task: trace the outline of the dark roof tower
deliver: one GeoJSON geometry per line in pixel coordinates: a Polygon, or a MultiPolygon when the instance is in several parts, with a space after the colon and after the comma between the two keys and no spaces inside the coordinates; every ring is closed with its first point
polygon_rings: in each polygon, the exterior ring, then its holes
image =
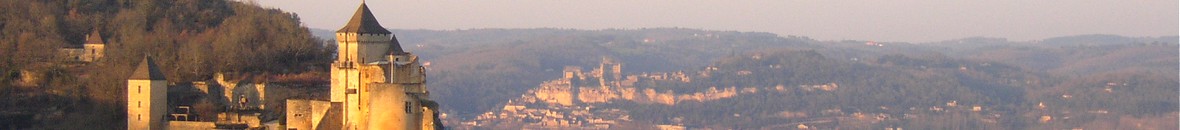
{"type": "Polygon", "coordinates": [[[85,45],[86,44],[105,44],[105,43],[102,38],[97,29],[95,29],[94,31],[87,36],[85,45]]]}
{"type": "Polygon", "coordinates": [[[391,36],[390,47],[389,53],[394,54],[405,54],[408,53],[404,51],[396,37],[397,36],[391,36]]]}
{"type": "Polygon", "coordinates": [[[132,74],[128,79],[131,80],[166,80],[164,75],[159,68],[151,58],[152,57],[145,56],[143,60],[138,64],[135,70],[132,74]]]}
{"type": "Polygon", "coordinates": [[[392,33],[379,24],[377,19],[373,16],[366,4],[362,2],[362,3],[355,13],[351,19],[344,27],[337,31],[337,33],[342,33],[351,32],[365,34],[390,34],[392,33]]]}

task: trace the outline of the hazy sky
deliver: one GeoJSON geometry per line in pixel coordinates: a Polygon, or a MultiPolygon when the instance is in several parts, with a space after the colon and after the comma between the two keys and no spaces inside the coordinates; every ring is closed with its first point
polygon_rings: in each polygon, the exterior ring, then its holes
{"type": "MultiPolygon", "coordinates": [[[[730,31],[748,31],[771,32],[784,36],[789,35],[806,36],[819,40],[863,40],[921,42],[936,41],[978,36],[1007,38],[1011,40],[1034,40],[1060,36],[1087,34],[1111,34],[1129,36],[1151,36],[1178,35],[1180,26],[1180,3],[1176,0],[758,0],[505,0],[368,0],[367,4],[385,28],[408,29],[432,29],[441,30],[483,28],[523,28],[628,29],[662,27],[674,27],[730,31]]],[[[335,30],[341,28],[358,6],[361,0],[256,0],[260,5],[297,13],[308,27],[335,30]]]]}

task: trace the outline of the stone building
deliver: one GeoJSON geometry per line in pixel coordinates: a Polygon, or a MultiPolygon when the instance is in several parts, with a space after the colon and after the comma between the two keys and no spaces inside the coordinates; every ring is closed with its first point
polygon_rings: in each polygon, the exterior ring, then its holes
{"type": "Polygon", "coordinates": [[[86,36],[86,41],[80,46],[69,44],[65,47],[58,50],[59,58],[69,61],[77,61],[92,62],[97,60],[103,57],[106,43],[105,42],[97,30],[95,30],[86,36]]]}
{"type": "Polygon", "coordinates": [[[167,126],[168,116],[168,107],[167,98],[168,84],[163,74],[152,59],[146,56],[137,66],[135,70],[128,79],[127,96],[127,125],[128,129],[162,129],[167,126]]]}
{"type": "Polygon", "coordinates": [[[327,103],[307,100],[288,100],[288,104],[295,104],[296,107],[288,107],[287,123],[289,129],[350,129],[403,130],[438,129],[442,127],[438,117],[438,105],[429,99],[429,93],[425,87],[425,68],[420,64],[417,56],[402,49],[395,36],[379,24],[367,6],[363,2],[348,23],[336,32],[337,46],[337,58],[331,66],[331,80],[330,99],[327,103]],[[337,121],[334,117],[340,117],[337,121]],[[341,126],[336,128],[331,126],[341,126]]]}
{"type": "Polygon", "coordinates": [[[81,61],[90,62],[96,61],[104,56],[105,47],[106,43],[97,29],[95,29],[86,39],[86,43],[83,44],[83,51],[80,58],[81,61]]]}

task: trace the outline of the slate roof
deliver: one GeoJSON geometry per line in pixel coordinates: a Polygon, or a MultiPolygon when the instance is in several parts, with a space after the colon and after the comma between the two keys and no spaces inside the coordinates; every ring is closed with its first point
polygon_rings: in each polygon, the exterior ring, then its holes
{"type": "Polygon", "coordinates": [[[344,27],[337,31],[337,33],[343,33],[347,32],[367,34],[391,34],[391,32],[387,30],[379,24],[377,19],[373,16],[366,4],[362,3],[358,8],[356,12],[348,23],[344,27]]]}
{"type": "Polygon", "coordinates": [[[131,80],[166,80],[164,74],[160,70],[153,60],[149,57],[145,57],[137,66],[135,70],[132,74],[128,79],[131,80]]]}
{"type": "Polygon", "coordinates": [[[390,45],[389,49],[390,48],[389,52],[392,54],[404,54],[406,53],[403,49],[396,37],[397,36],[392,36],[391,38],[390,45]]]}
{"type": "Polygon", "coordinates": [[[85,44],[105,44],[98,30],[97,29],[95,30],[87,36],[85,44]]]}

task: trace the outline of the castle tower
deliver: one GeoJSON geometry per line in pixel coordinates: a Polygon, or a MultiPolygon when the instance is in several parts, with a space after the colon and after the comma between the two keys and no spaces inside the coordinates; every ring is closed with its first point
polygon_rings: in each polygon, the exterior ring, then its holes
{"type": "Polygon", "coordinates": [[[127,125],[128,129],[142,130],[145,129],[162,129],[166,127],[167,105],[167,82],[163,74],[152,59],[146,56],[137,66],[135,70],[128,79],[127,84],[127,125]]]}
{"type": "Polygon", "coordinates": [[[329,122],[345,129],[353,130],[376,129],[386,129],[413,130],[442,128],[441,123],[437,123],[438,105],[429,99],[429,93],[425,87],[425,68],[420,64],[417,56],[403,50],[394,35],[379,24],[367,6],[363,2],[348,23],[336,33],[337,43],[337,58],[333,63],[331,69],[331,103],[340,103],[341,109],[337,112],[329,112],[341,117],[340,121],[329,122]],[[423,126],[436,126],[427,128],[423,126]]]}
{"type": "Polygon", "coordinates": [[[601,70],[598,74],[601,78],[599,79],[599,83],[605,90],[609,86],[617,86],[615,87],[621,86],[622,75],[621,72],[621,63],[616,63],[613,59],[603,56],[602,60],[598,69],[601,70]]]}
{"type": "Polygon", "coordinates": [[[338,62],[353,62],[361,64],[384,60],[383,58],[390,49],[391,33],[380,25],[369,9],[366,4],[362,3],[348,23],[336,32],[336,37],[338,44],[338,62]]]}
{"type": "Polygon", "coordinates": [[[106,44],[102,38],[101,35],[96,28],[92,33],[90,33],[86,39],[86,43],[84,43],[84,52],[82,53],[81,60],[87,62],[92,62],[98,60],[104,56],[105,44],[106,44]]]}
{"type": "Polygon", "coordinates": [[[337,31],[336,35],[338,51],[336,60],[331,68],[331,102],[342,102],[343,106],[343,126],[347,129],[355,129],[365,126],[364,113],[361,108],[365,107],[361,100],[363,90],[360,89],[369,84],[383,82],[383,80],[371,80],[373,77],[385,75],[375,75],[365,72],[372,72],[373,68],[370,64],[374,64],[385,60],[384,55],[388,54],[392,34],[380,25],[369,9],[366,4],[362,3],[345,26],[337,31]]]}

